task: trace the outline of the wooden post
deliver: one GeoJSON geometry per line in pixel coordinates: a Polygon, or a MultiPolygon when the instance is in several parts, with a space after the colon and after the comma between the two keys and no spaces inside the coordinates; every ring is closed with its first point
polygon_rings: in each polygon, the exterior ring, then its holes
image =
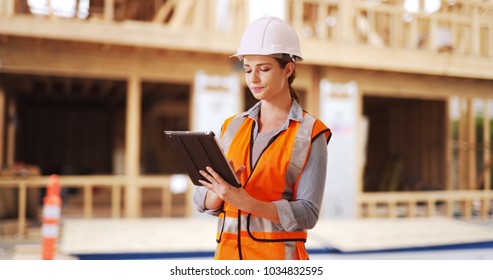
{"type": "Polygon", "coordinates": [[[402,40],[402,36],[404,28],[403,29],[403,24],[402,15],[400,12],[396,12],[394,10],[390,11],[389,10],[390,21],[391,23],[389,27],[390,37],[389,41],[390,43],[390,47],[404,47],[402,40]]]}
{"type": "MultiPolygon", "coordinates": [[[[489,219],[489,215],[490,201],[491,197],[488,195],[484,197],[481,202],[481,219],[483,220],[485,220],[489,219]]],[[[489,189],[484,191],[486,192],[484,193],[488,194],[490,193],[489,189]]]]}
{"type": "Polygon", "coordinates": [[[15,157],[15,135],[16,125],[15,121],[16,115],[16,111],[15,102],[12,100],[10,100],[8,106],[8,116],[7,139],[7,157],[6,164],[11,167],[14,165],[15,157]]]}
{"type": "Polygon", "coordinates": [[[328,4],[320,3],[318,8],[317,11],[317,18],[315,28],[315,33],[317,38],[321,38],[324,39],[328,38],[328,28],[325,22],[328,15],[328,4]]]}
{"type": "Polygon", "coordinates": [[[484,176],[484,190],[490,189],[491,181],[491,176],[490,172],[491,166],[491,151],[490,142],[491,144],[490,135],[490,119],[489,114],[490,110],[489,101],[486,97],[483,101],[484,105],[483,116],[483,167],[488,169],[483,172],[482,176],[484,176]]]}
{"type": "Polygon", "coordinates": [[[84,188],[83,195],[83,209],[84,215],[83,213],[84,218],[92,218],[92,208],[93,202],[92,185],[89,184],[82,187],[84,188]]]}
{"type": "Polygon", "coordinates": [[[472,210],[472,201],[469,199],[465,199],[463,202],[463,219],[465,220],[469,220],[471,218],[472,210]]]}
{"type": "Polygon", "coordinates": [[[481,18],[479,10],[480,7],[475,5],[473,8],[471,20],[472,20],[471,27],[472,42],[471,51],[473,55],[478,55],[480,54],[481,46],[481,27],[480,22],[481,18]]]}
{"type": "Polygon", "coordinates": [[[112,212],[112,218],[120,218],[121,216],[121,188],[119,184],[114,184],[112,187],[112,200],[111,204],[112,212]]]}
{"type": "Polygon", "coordinates": [[[207,28],[206,22],[207,24],[206,16],[207,16],[205,12],[208,4],[206,0],[202,0],[196,2],[191,11],[192,15],[193,26],[195,30],[206,30],[207,28]]]}
{"type": "Polygon", "coordinates": [[[374,201],[369,201],[367,202],[368,206],[368,217],[371,218],[375,218],[376,216],[376,209],[377,203],[374,201]]]}
{"type": "Polygon", "coordinates": [[[434,51],[438,51],[438,47],[437,49],[438,43],[437,38],[438,24],[437,20],[432,14],[430,17],[430,23],[428,32],[429,44],[429,49],[433,50],[434,51]]]}
{"type": "Polygon", "coordinates": [[[294,1],[292,2],[293,8],[293,17],[291,21],[294,29],[298,32],[300,32],[303,28],[303,5],[302,1],[294,1]]]}
{"type": "Polygon", "coordinates": [[[18,233],[21,237],[25,235],[26,224],[26,220],[27,194],[27,187],[25,182],[21,182],[20,184],[19,182],[19,187],[18,208],[18,233]]]}
{"type": "Polygon", "coordinates": [[[454,211],[455,201],[452,199],[450,198],[446,200],[446,216],[452,218],[454,217],[454,211]]]}
{"type": "Polygon", "coordinates": [[[464,190],[462,189],[467,189],[467,149],[468,145],[467,140],[467,113],[464,109],[466,102],[466,98],[460,98],[459,100],[460,114],[458,128],[458,151],[459,155],[458,162],[459,185],[459,189],[464,190]]]}
{"type": "MultiPolygon", "coordinates": [[[[453,120],[451,114],[451,98],[446,99],[445,114],[445,125],[444,123],[445,132],[444,139],[446,139],[445,146],[446,144],[445,157],[446,161],[445,162],[445,171],[444,169],[445,177],[444,175],[445,183],[445,190],[452,190],[453,186],[451,176],[457,173],[454,169],[453,160],[453,151],[454,147],[453,146],[454,142],[453,131],[453,120]]],[[[447,200],[447,206],[449,203],[447,200]]]]}
{"type": "Polygon", "coordinates": [[[340,1],[338,4],[338,10],[337,21],[338,23],[336,27],[337,33],[336,39],[345,43],[350,42],[354,42],[354,35],[355,31],[353,27],[354,16],[354,12],[359,12],[351,1],[340,1]]]}
{"type": "Polygon", "coordinates": [[[397,201],[389,201],[388,204],[388,217],[391,218],[396,218],[398,216],[397,213],[397,205],[398,205],[397,201]]]}
{"type": "Polygon", "coordinates": [[[435,200],[431,198],[427,200],[427,217],[432,217],[437,214],[436,213],[435,205],[436,207],[435,200]]]}
{"type": "Polygon", "coordinates": [[[15,12],[15,0],[3,0],[1,4],[0,5],[0,15],[7,16],[13,16],[15,12]]]}
{"type": "Polygon", "coordinates": [[[419,47],[419,35],[418,24],[419,18],[417,14],[415,16],[414,14],[412,21],[408,24],[410,24],[410,30],[409,35],[410,37],[408,43],[408,47],[412,49],[415,49],[419,47]]]}
{"type": "Polygon", "coordinates": [[[417,215],[417,201],[413,200],[409,200],[409,208],[408,217],[416,217],[417,215]]]}
{"type": "Polygon", "coordinates": [[[473,102],[472,98],[468,98],[467,105],[467,118],[468,122],[467,127],[468,127],[467,132],[467,140],[468,144],[467,159],[468,167],[467,174],[468,182],[467,180],[468,189],[474,189],[476,185],[476,138],[475,123],[473,102]]]}
{"type": "Polygon", "coordinates": [[[140,217],[140,192],[137,179],[140,174],[140,151],[141,129],[141,78],[135,75],[133,75],[128,78],[127,85],[126,122],[125,161],[125,171],[127,178],[127,182],[125,194],[125,216],[131,218],[140,217]]]}
{"type": "Polygon", "coordinates": [[[4,145],[5,147],[4,137],[5,131],[4,133],[5,125],[5,117],[4,119],[6,105],[5,107],[5,95],[4,91],[1,87],[0,90],[0,168],[1,170],[4,166],[4,145]]]}
{"type": "Polygon", "coordinates": [[[114,17],[114,0],[104,0],[104,20],[107,21],[113,21],[114,17]]]}
{"type": "Polygon", "coordinates": [[[162,200],[161,198],[162,204],[162,216],[166,217],[170,217],[172,213],[172,194],[170,190],[169,186],[163,186],[162,191],[162,200]]]}
{"type": "Polygon", "coordinates": [[[488,56],[491,57],[493,56],[493,23],[488,26],[489,32],[489,36],[487,37],[491,39],[488,40],[489,47],[488,48],[488,56]]]}

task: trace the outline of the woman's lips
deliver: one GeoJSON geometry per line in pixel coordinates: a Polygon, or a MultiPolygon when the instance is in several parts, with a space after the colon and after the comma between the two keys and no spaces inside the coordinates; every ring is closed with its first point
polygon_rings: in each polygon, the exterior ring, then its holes
{"type": "Polygon", "coordinates": [[[252,87],[251,90],[253,93],[257,93],[263,90],[265,88],[263,87],[252,87]]]}

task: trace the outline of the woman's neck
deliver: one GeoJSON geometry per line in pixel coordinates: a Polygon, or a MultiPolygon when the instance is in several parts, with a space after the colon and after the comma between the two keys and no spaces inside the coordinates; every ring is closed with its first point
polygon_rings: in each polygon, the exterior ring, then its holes
{"type": "Polygon", "coordinates": [[[267,132],[281,127],[288,117],[290,110],[292,102],[291,98],[287,99],[284,99],[275,103],[264,100],[262,100],[260,111],[259,120],[259,132],[267,132]]]}

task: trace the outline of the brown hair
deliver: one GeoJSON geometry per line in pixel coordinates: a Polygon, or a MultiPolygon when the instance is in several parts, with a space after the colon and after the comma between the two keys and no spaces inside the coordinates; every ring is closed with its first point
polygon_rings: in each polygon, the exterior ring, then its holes
{"type": "MultiPolygon", "coordinates": [[[[291,97],[292,98],[298,102],[296,103],[300,103],[300,101],[299,96],[297,92],[292,86],[292,84],[296,76],[296,68],[294,68],[292,73],[290,77],[288,79],[289,88],[291,97]]],[[[282,69],[284,69],[289,62],[291,62],[295,64],[289,55],[285,54],[282,54],[281,58],[275,57],[275,58],[282,69]]]]}

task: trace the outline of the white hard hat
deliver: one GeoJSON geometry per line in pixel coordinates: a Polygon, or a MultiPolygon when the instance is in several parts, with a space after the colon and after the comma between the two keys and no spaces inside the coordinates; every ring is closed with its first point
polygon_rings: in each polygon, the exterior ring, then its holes
{"type": "Polygon", "coordinates": [[[273,55],[288,54],[294,62],[303,60],[302,57],[298,36],[293,28],[283,20],[276,17],[262,17],[252,22],[243,33],[239,47],[236,53],[231,57],[237,57],[241,59],[246,55],[273,55]]]}

